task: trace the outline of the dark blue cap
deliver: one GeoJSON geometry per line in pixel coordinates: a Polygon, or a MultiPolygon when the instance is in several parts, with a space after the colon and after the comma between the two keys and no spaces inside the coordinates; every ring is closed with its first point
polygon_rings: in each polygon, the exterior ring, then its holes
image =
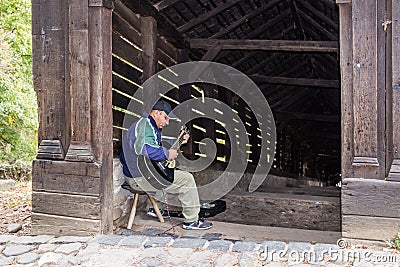
{"type": "Polygon", "coordinates": [[[171,105],[167,102],[163,100],[159,100],[153,107],[152,110],[157,110],[164,111],[167,115],[169,119],[177,119],[177,117],[170,111],[172,110],[171,105]]]}

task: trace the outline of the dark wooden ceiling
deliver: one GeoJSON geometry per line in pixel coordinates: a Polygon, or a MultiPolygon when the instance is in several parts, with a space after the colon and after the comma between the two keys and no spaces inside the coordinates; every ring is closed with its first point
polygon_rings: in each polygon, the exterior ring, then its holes
{"type": "Polygon", "coordinates": [[[268,101],[277,123],[278,132],[288,125],[293,128],[307,128],[309,143],[319,142],[319,147],[312,153],[333,155],[340,166],[340,81],[338,40],[339,36],[339,24],[338,7],[333,0],[241,0],[124,0],[124,4],[144,16],[152,16],[156,18],[160,32],[166,39],[177,47],[190,49],[191,60],[207,60],[223,63],[236,68],[249,76],[260,88],[268,101]]]}
{"type": "Polygon", "coordinates": [[[236,0],[141,0],[137,1],[125,1],[126,6],[141,11],[142,15],[153,15],[157,20],[160,28],[164,29],[164,34],[173,44],[190,47],[192,59],[199,60],[210,60],[230,65],[250,76],[260,87],[277,117],[283,117],[320,121],[339,122],[340,108],[339,83],[340,77],[338,59],[338,7],[333,0],[273,0],[269,1],[253,0],[244,1],[236,0]],[[295,115],[291,112],[300,113],[295,115]]]}

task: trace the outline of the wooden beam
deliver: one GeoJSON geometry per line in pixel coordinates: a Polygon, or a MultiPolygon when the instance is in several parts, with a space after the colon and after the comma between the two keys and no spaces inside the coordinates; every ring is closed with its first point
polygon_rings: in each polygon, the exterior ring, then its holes
{"type": "Polygon", "coordinates": [[[338,41],[307,41],[285,40],[248,40],[230,39],[222,40],[214,39],[198,38],[194,38],[189,40],[191,49],[192,48],[209,49],[216,46],[221,45],[223,50],[260,50],[279,51],[318,52],[338,52],[338,41]]]}
{"type": "Polygon", "coordinates": [[[336,0],[336,4],[347,4],[352,3],[352,0],[336,0]]]}
{"type": "Polygon", "coordinates": [[[264,24],[262,25],[252,32],[251,32],[242,39],[251,39],[257,37],[267,29],[268,29],[274,26],[275,24],[280,23],[281,23],[283,19],[290,15],[290,10],[288,9],[283,12],[275,17],[269,20],[264,24]]]}
{"type": "MultiPolygon", "coordinates": [[[[232,67],[236,68],[238,67],[245,62],[251,58],[255,56],[257,56],[253,53],[248,53],[247,55],[243,57],[238,61],[232,64],[232,67]]],[[[285,33],[289,31],[291,30],[291,25],[290,28],[288,28],[281,33],[279,33],[279,35],[273,37],[272,39],[278,39],[279,36],[284,36],[285,33]],[[284,33],[283,35],[280,34],[284,33]]]]}
{"type": "Polygon", "coordinates": [[[224,11],[228,9],[237,3],[241,1],[239,0],[230,0],[218,6],[207,13],[205,13],[181,26],[176,29],[180,32],[180,33],[185,32],[199,24],[204,22],[224,11]]]}
{"type": "Polygon", "coordinates": [[[250,75],[250,77],[253,81],[258,82],[263,82],[275,84],[284,84],[302,86],[320,87],[329,88],[339,88],[339,84],[340,85],[338,80],[326,80],[320,79],[298,78],[285,77],[271,76],[267,76],[255,74],[254,75],[250,75]]]}
{"type": "MultiPolygon", "coordinates": [[[[157,72],[157,63],[158,59],[157,54],[157,24],[156,20],[152,17],[141,17],[141,23],[142,41],[141,46],[143,50],[142,57],[143,57],[142,61],[143,65],[142,84],[144,82],[153,75],[157,72]]],[[[154,94],[155,88],[146,88],[149,90],[143,90],[143,100],[149,100],[154,94]]],[[[147,112],[147,110],[142,110],[147,112]]]]}
{"type": "Polygon", "coordinates": [[[338,24],[332,20],[324,14],[315,8],[307,2],[303,0],[297,0],[297,4],[298,3],[320,19],[325,23],[331,27],[336,31],[338,31],[338,24]]]}
{"type": "Polygon", "coordinates": [[[161,11],[173,5],[180,0],[163,0],[159,2],[155,4],[154,3],[154,7],[159,11],[161,11]]]}
{"type": "Polygon", "coordinates": [[[306,40],[306,37],[304,29],[301,21],[298,14],[296,4],[295,6],[294,0],[288,0],[288,2],[292,15],[295,24],[297,24],[297,28],[300,34],[298,35],[300,39],[306,40]]]}
{"type": "MultiPolygon", "coordinates": [[[[127,22],[128,25],[131,25],[132,28],[139,33],[140,33],[140,20],[138,16],[130,9],[121,2],[121,0],[115,0],[115,9],[113,12],[119,15],[119,17],[127,22]]],[[[114,20],[113,22],[113,27],[114,25],[114,20]]]]}
{"type": "Polygon", "coordinates": [[[333,122],[337,123],[340,122],[340,116],[334,115],[323,115],[319,114],[303,113],[289,112],[281,111],[277,111],[279,112],[274,112],[275,114],[278,118],[280,117],[285,119],[300,120],[318,121],[325,122],[333,122]]]}
{"type": "Polygon", "coordinates": [[[210,49],[206,52],[201,59],[201,61],[213,61],[218,55],[221,52],[222,48],[221,46],[217,46],[210,49]]]}
{"type": "Polygon", "coordinates": [[[186,42],[181,35],[175,28],[172,23],[159,13],[155,7],[146,0],[137,0],[133,1],[129,0],[122,0],[121,2],[133,11],[138,14],[144,17],[149,16],[153,17],[158,23],[158,28],[160,35],[164,36],[167,40],[169,42],[178,48],[184,48],[188,46],[186,42]]]}
{"type": "Polygon", "coordinates": [[[332,33],[323,27],[317,22],[315,20],[305,13],[303,11],[299,10],[298,13],[307,21],[314,27],[324,34],[325,36],[331,40],[338,40],[338,39],[337,35],[332,34],[332,33]]]}
{"type": "Polygon", "coordinates": [[[223,28],[218,32],[210,37],[211,38],[218,38],[228,33],[242,24],[248,21],[264,12],[268,9],[276,5],[276,4],[282,2],[279,0],[275,0],[270,2],[266,5],[260,8],[255,9],[254,11],[244,16],[238,20],[237,20],[228,26],[223,28]]]}
{"type": "MultiPolygon", "coordinates": [[[[274,104],[271,108],[279,107],[280,110],[285,110],[290,107],[294,104],[300,103],[299,100],[301,99],[312,92],[312,90],[310,89],[305,89],[301,91],[300,92],[296,90],[292,90],[293,92],[294,93],[285,97],[284,97],[274,104]]],[[[296,110],[299,112],[301,112],[299,110],[295,109],[296,110]]],[[[302,105],[305,106],[307,105],[302,105]]]]}
{"type": "Polygon", "coordinates": [[[279,53],[274,53],[273,55],[268,57],[264,59],[260,62],[247,71],[246,72],[247,75],[253,74],[254,73],[262,68],[270,62],[276,59],[277,59],[283,55],[279,53]]]}

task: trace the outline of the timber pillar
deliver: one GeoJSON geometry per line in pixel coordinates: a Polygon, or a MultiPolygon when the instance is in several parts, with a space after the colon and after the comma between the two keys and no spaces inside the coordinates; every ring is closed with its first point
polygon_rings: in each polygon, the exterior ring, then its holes
{"type": "Polygon", "coordinates": [[[91,233],[112,233],[112,86],[111,82],[112,70],[111,34],[112,30],[112,1],[104,0],[88,0],[86,5],[79,0],[60,0],[46,1],[32,0],[33,65],[34,86],[37,93],[39,108],[39,145],[37,157],[33,164],[33,199],[32,234],[71,235],[87,235],[91,233]]]}
{"type": "Polygon", "coordinates": [[[340,51],[342,103],[342,235],[347,238],[378,240],[392,239],[400,229],[400,199],[398,195],[400,191],[399,166],[399,140],[400,124],[399,89],[400,73],[398,69],[400,62],[399,38],[400,32],[400,5],[399,1],[351,0],[337,0],[340,14],[340,51]]]}

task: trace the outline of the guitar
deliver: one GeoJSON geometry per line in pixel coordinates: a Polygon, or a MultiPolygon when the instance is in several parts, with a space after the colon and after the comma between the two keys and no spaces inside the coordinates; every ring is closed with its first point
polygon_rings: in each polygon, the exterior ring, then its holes
{"type": "MultiPolygon", "coordinates": [[[[154,161],[143,155],[138,155],[137,165],[139,170],[144,178],[155,188],[159,190],[163,189],[172,184],[174,180],[174,172],[176,165],[176,161],[174,160],[154,161]]],[[[183,137],[187,134],[189,134],[189,130],[186,126],[182,126],[179,134],[177,139],[170,149],[178,150],[184,140],[183,137]]]]}

